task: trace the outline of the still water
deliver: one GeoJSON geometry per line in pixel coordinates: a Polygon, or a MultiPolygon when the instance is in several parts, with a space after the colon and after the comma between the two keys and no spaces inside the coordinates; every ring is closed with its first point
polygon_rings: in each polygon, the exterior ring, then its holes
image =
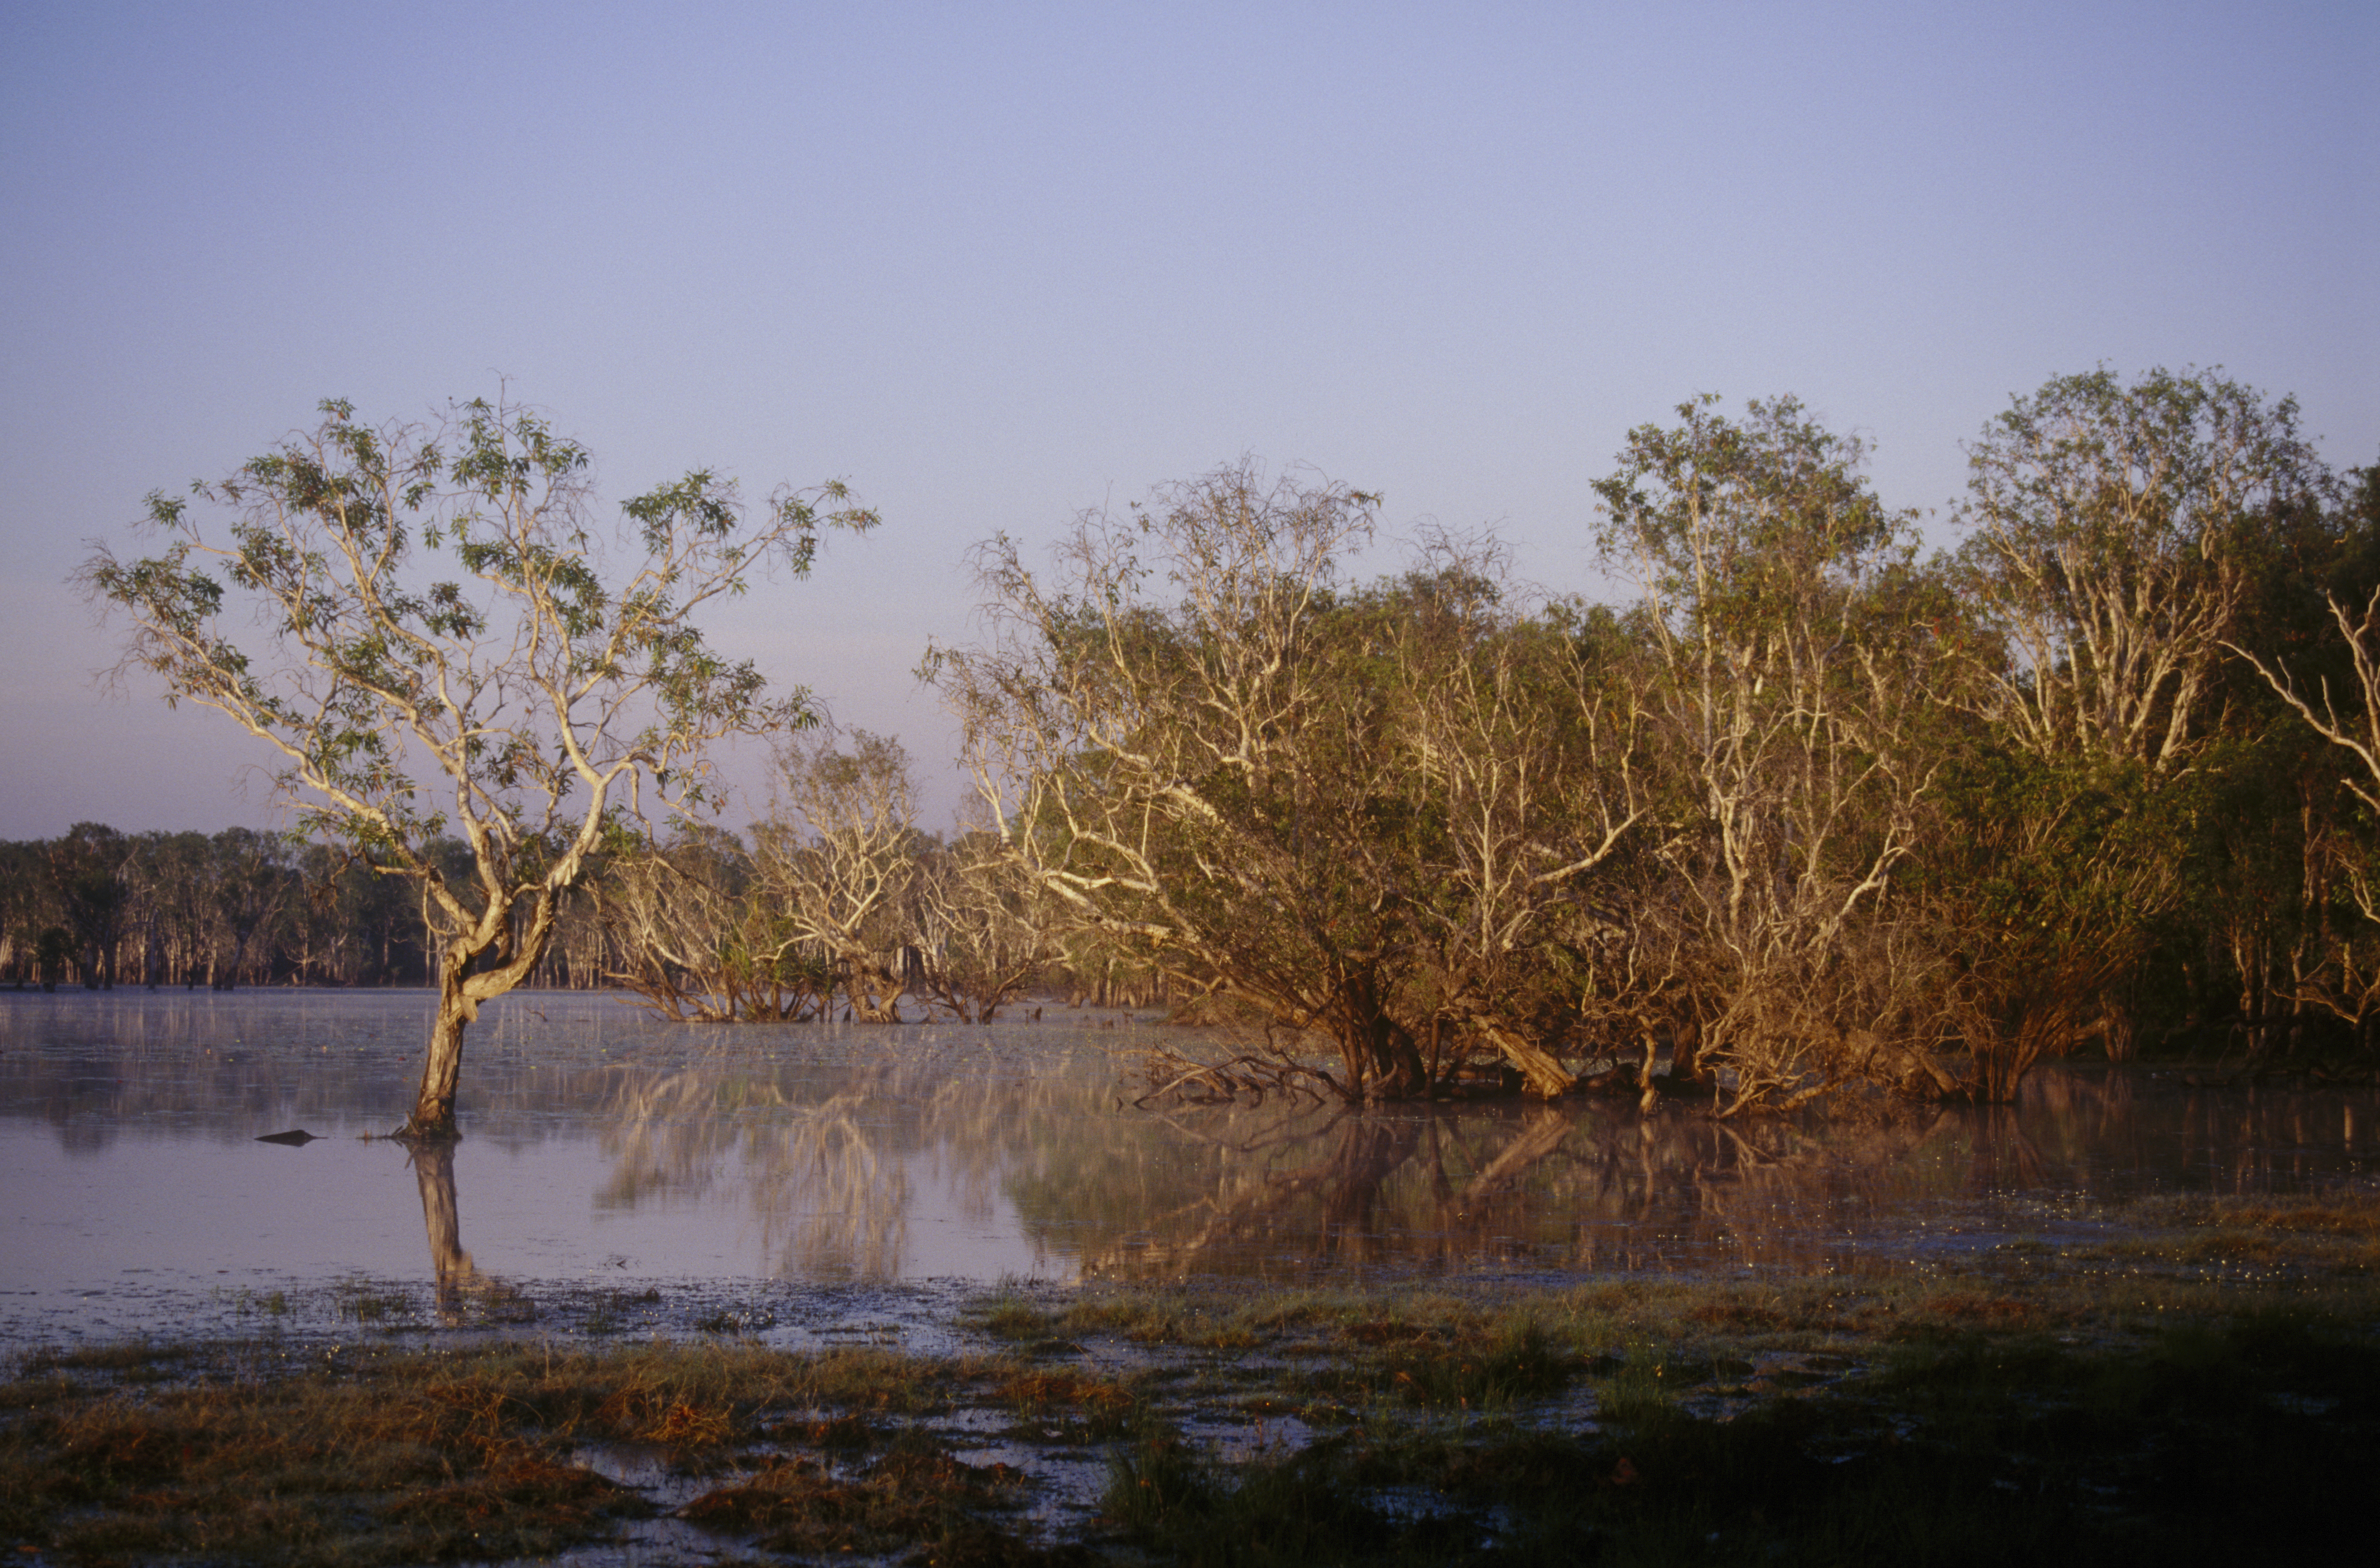
{"type": "Polygon", "coordinates": [[[1577,1276],[1644,1270],[1845,1271],[1922,1267],[1950,1250],[2089,1233],[2107,1206],[2153,1193],[2310,1191],[2380,1181],[2374,1094],[2190,1088],[2174,1077],[2078,1072],[2043,1075],[2018,1107],[1724,1125],[1686,1106],[1642,1118],[1618,1104],[1481,1105],[1361,1113],[1310,1103],[1136,1109],[1136,1052],[1160,1027],[1092,1010],[993,1026],[682,1026],[659,1022],[609,996],[531,992],[486,1008],[467,1049],[460,1145],[443,1160],[370,1137],[403,1120],[431,1007],[428,991],[193,993],[0,993],[0,1341],[189,1331],[235,1326],[296,1298],[370,1303],[377,1291],[505,1282],[506,1289],[687,1293],[735,1303],[788,1288],[1218,1274],[1311,1281],[1358,1275],[1577,1276]],[[302,1148],[254,1141],[300,1127],[319,1136],[302,1148]]]}

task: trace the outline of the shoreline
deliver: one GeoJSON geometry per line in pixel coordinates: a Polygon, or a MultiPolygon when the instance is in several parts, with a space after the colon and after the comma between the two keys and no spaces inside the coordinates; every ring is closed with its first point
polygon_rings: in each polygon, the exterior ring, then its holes
{"type": "Polygon", "coordinates": [[[713,1331],[650,1332],[554,1308],[509,1323],[500,1291],[457,1292],[455,1327],[394,1329],[361,1304],[335,1340],[272,1331],[190,1345],[152,1341],[13,1354],[0,1407],[0,1539],[26,1563],[239,1558],[310,1562],[803,1560],[820,1554],[952,1562],[1236,1562],[1644,1560],[2240,1561],[2328,1530],[2360,1504],[2380,1429],[2380,1196],[2347,1192],[2318,1198],[2144,1200],[2132,1235],[2108,1245],[2007,1244],[1959,1265],[1899,1275],[1281,1287],[1244,1282],[940,1288],[897,1340],[863,1319],[804,1349],[763,1346],[726,1316],[713,1331]]]}

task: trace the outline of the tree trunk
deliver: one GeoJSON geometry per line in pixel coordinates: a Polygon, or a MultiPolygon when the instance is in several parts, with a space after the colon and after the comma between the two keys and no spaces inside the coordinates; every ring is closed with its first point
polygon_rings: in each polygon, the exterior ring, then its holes
{"type": "Polygon", "coordinates": [[[465,1030],[476,1018],[479,1004],[465,994],[464,964],[450,957],[440,965],[438,1006],[414,1110],[399,1136],[427,1142],[453,1142],[457,1136],[454,1115],[465,1030]]]}
{"type": "Polygon", "coordinates": [[[1341,999],[1339,1041],[1351,1088],[1368,1100],[1415,1100],[1427,1094],[1430,1085],[1417,1040],[1375,1003],[1368,986],[1350,986],[1341,999]]]}
{"type": "Polygon", "coordinates": [[[1577,1079],[1546,1051],[1484,1014],[1475,1014],[1469,1021],[1481,1037],[1496,1047],[1522,1077],[1527,1096],[1541,1100],[1558,1099],[1574,1088],[1577,1079]]]}
{"type": "Polygon", "coordinates": [[[902,1024],[898,1005],[903,991],[902,981],[869,955],[855,954],[845,956],[845,991],[853,1016],[863,1022],[881,1024],[902,1024]]]}
{"type": "MultiPolygon", "coordinates": [[[[458,1137],[455,1112],[464,1035],[482,1004],[520,986],[546,953],[552,938],[554,892],[540,887],[525,895],[508,895],[492,904],[471,929],[431,950],[437,959],[438,1006],[413,1114],[395,1136],[413,1142],[451,1143],[458,1137]]],[[[575,874],[575,867],[566,867],[562,875],[575,874]]]]}

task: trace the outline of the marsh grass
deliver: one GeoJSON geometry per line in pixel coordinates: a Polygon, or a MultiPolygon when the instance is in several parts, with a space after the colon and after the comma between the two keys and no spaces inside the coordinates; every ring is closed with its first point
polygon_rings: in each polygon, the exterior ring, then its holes
{"type": "Polygon", "coordinates": [[[2126,1351],[2075,1347],[2036,1335],[1955,1330],[1885,1347],[1873,1373],[1807,1396],[1771,1399],[1728,1419],[1695,1413],[1691,1391],[1734,1367],[1633,1345],[1600,1384],[1592,1428],[1493,1419],[1469,1428],[1367,1422],[1292,1455],[1226,1468],[1160,1432],[1119,1452],[1106,1493],[1109,1513],[1137,1543],[1169,1562],[1257,1564],[1315,1562],[1675,1562],[2225,1563],[2272,1560],[2275,1550],[2349,1538],[2364,1504],[2360,1477],[2380,1453],[2380,1358],[2366,1326],[2298,1314],[2252,1315],[2228,1324],[2177,1325],[2126,1351]],[[2276,1398],[2312,1386],[2329,1394],[2276,1398]]]}
{"type": "Polygon", "coordinates": [[[1042,1442],[1079,1443],[1119,1437],[1130,1429],[1145,1401],[1140,1392],[1119,1381],[1072,1370],[1035,1367],[998,1380],[990,1390],[992,1399],[1016,1412],[1021,1421],[1012,1431],[1042,1442]]]}
{"type": "Polygon", "coordinates": [[[1342,1399],[1372,1394],[1414,1405],[1483,1410],[1508,1408],[1518,1400],[1557,1393],[1569,1385],[1582,1360],[1572,1346],[1560,1343],[1535,1319],[1489,1321],[1468,1331],[1444,1331],[1405,1323],[1357,1322],[1339,1329],[1340,1352],[1312,1364],[1298,1383],[1315,1394],[1342,1399]]]}
{"type": "Polygon", "coordinates": [[[460,1352],[332,1355],[261,1377],[254,1359],[175,1352],[183,1377],[169,1386],[125,1381],[167,1358],[158,1347],[29,1355],[0,1396],[0,1538],[79,1561],[163,1559],[189,1553],[222,1560],[362,1564],[538,1555],[609,1536],[617,1522],[653,1512],[641,1494],[600,1477],[572,1457],[586,1443],[632,1444],[687,1468],[763,1440],[772,1415],[795,1408],[917,1415],[980,1378],[969,1364],[929,1363],[863,1348],[795,1356],[740,1344],[703,1343],[601,1351],[497,1344],[460,1352]]]}
{"type": "Polygon", "coordinates": [[[862,1470],[844,1473],[805,1457],[776,1458],[736,1485],[706,1492],[681,1510],[682,1518],[745,1539],[750,1549],[810,1557],[832,1553],[888,1554],[917,1550],[926,1562],[1019,1563],[1061,1560],[1057,1554],[1025,1544],[994,1521],[1021,1505],[1024,1489],[1021,1475],[1003,1464],[970,1465],[929,1444],[910,1441],[897,1445],[862,1470]]]}
{"type": "Polygon", "coordinates": [[[21,1355],[0,1384],[0,1549],[62,1562],[226,1562],[359,1565],[546,1555],[612,1538],[660,1503],[589,1467],[599,1453],[631,1452],[700,1491],[681,1515],[731,1554],[981,1563],[1688,1562],[2224,1562],[2263,1561],[2352,1533],[2380,1453],[2380,1285],[2353,1249],[2370,1246],[2379,1205],[2350,1197],[2282,1202],[2163,1200],[2079,1241],[2023,1238],[1951,1267],[1857,1278],[1611,1279],[1562,1285],[1013,1287],[959,1316],[984,1354],[925,1356],[865,1343],[790,1354],[735,1333],[677,1343],[625,1343],[589,1319],[645,1314],[655,1302],[620,1292],[546,1320],[581,1323],[577,1338],[407,1349],[358,1311],[359,1340],[329,1347],[283,1333],[212,1346],[143,1341],[21,1355]],[[1035,1479],[1037,1456],[1073,1468],[1103,1460],[1105,1486],[1066,1503],[1035,1479]],[[2244,1236],[2270,1256],[2252,1275],[2231,1262],[2244,1236]]]}

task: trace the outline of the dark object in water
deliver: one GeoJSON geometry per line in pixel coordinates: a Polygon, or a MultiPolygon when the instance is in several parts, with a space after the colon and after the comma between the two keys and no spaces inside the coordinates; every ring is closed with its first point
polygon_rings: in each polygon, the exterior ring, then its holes
{"type": "Polygon", "coordinates": [[[260,1136],[254,1141],[295,1147],[301,1147],[311,1141],[316,1141],[319,1136],[311,1134],[301,1128],[274,1134],[260,1136]]]}

